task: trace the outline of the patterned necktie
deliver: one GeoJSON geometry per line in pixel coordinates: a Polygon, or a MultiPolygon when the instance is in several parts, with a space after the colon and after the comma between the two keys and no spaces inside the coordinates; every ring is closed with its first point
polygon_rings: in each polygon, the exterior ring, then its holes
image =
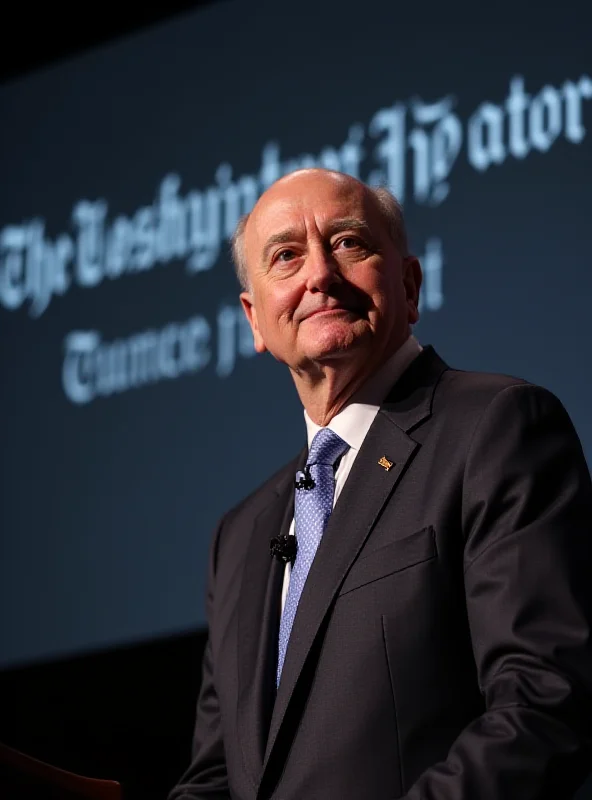
{"type": "Polygon", "coordinates": [[[334,472],[334,465],[350,446],[329,428],[321,428],[313,439],[307,460],[306,469],[313,481],[313,488],[295,488],[295,532],[298,546],[296,558],[291,573],[289,586],[283,613],[280,621],[277,675],[277,686],[279,684],[293,622],[306,579],[325,528],[332,511],[335,485],[334,472]]]}

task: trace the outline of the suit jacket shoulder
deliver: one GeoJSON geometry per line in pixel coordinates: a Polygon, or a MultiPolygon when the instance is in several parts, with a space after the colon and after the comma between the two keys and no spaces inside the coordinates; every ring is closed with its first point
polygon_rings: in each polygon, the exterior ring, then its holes
{"type": "Polygon", "coordinates": [[[502,374],[460,370],[448,368],[442,375],[434,393],[432,412],[441,418],[443,425],[457,425],[464,431],[463,440],[468,441],[487,416],[495,415],[501,424],[507,422],[508,429],[512,427],[512,421],[527,424],[529,419],[549,415],[561,417],[569,429],[573,430],[573,426],[560,400],[549,390],[541,386],[516,377],[502,374]]]}

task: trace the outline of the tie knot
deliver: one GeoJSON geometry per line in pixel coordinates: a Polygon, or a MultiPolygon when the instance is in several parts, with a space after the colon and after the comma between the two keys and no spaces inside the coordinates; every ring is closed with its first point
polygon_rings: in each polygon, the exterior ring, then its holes
{"type": "Polygon", "coordinates": [[[317,432],[312,441],[308,456],[307,463],[308,466],[320,463],[333,466],[340,457],[341,457],[350,446],[329,428],[323,428],[317,432]]]}

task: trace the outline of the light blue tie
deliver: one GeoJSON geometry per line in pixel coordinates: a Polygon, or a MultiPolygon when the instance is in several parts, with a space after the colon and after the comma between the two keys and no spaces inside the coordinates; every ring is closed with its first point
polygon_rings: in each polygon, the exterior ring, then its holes
{"type": "Polygon", "coordinates": [[[295,533],[297,541],[297,554],[291,573],[289,587],[280,624],[278,650],[277,685],[279,684],[291,631],[299,601],[312,563],[325,528],[332,511],[335,485],[334,472],[334,465],[350,446],[329,428],[323,428],[315,435],[310,448],[306,468],[314,484],[312,488],[295,488],[295,533]]]}

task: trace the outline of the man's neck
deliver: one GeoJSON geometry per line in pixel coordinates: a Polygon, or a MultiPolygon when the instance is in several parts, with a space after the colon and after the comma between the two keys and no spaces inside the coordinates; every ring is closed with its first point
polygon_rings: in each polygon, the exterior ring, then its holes
{"type": "Polygon", "coordinates": [[[305,377],[301,374],[292,373],[300,399],[310,418],[318,425],[324,427],[337,415],[364,381],[363,377],[344,378],[341,369],[324,366],[321,374],[311,379],[311,375],[307,373],[305,377]]]}
{"type": "Polygon", "coordinates": [[[310,419],[320,426],[325,427],[345,406],[353,396],[394,354],[399,348],[386,353],[381,359],[375,361],[369,358],[349,370],[343,358],[334,362],[313,365],[307,370],[291,371],[300,399],[310,419]]]}

